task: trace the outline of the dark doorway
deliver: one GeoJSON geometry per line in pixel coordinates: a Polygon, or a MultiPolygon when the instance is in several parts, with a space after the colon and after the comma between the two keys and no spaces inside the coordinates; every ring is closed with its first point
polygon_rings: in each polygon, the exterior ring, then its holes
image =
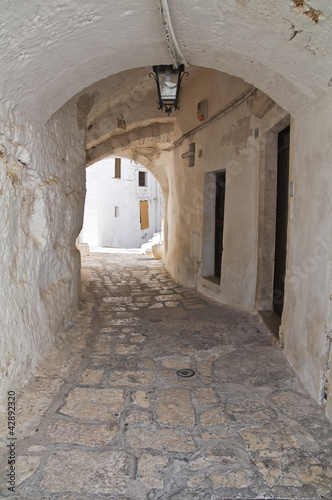
{"type": "Polygon", "coordinates": [[[216,174],[216,193],[215,216],[215,259],[214,272],[216,277],[220,278],[221,274],[221,266],[223,247],[223,240],[224,218],[225,196],[225,172],[220,172],[216,174]]]}
{"type": "Polygon", "coordinates": [[[286,264],[287,230],[288,214],[288,197],[289,175],[289,154],[290,132],[289,126],[278,134],[278,153],[277,176],[277,193],[276,216],[275,260],[274,269],[273,300],[273,309],[278,316],[281,317],[284,303],[284,287],[286,264]]]}

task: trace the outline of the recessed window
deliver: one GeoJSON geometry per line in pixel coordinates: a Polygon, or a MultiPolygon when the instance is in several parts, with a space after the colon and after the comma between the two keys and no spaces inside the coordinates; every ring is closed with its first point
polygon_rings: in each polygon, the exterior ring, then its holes
{"type": "Polygon", "coordinates": [[[138,183],[140,187],[145,187],[147,185],[146,182],[146,172],[140,171],[139,170],[138,183]]]}
{"type": "Polygon", "coordinates": [[[114,213],[115,217],[119,217],[119,206],[115,206],[115,210],[114,213]]]}
{"type": "Polygon", "coordinates": [[[121,178],[121,158],[115,158],[115,169],[114,178],[121,178]]]}

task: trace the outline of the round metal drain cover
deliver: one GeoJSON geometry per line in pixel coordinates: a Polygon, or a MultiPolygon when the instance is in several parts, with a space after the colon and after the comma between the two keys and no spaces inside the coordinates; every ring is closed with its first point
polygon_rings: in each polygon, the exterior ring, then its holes
{"type": "Polygon", "coordinates": [[[195,375],[195,372],[193,370],[187,369],[181,369],[176,372],[178,376],[182,377],[187,378],[191,377],[195,375]]]}

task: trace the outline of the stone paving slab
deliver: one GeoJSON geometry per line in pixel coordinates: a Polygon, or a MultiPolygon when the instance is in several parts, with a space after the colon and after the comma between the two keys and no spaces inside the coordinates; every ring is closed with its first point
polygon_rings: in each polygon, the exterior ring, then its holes
{"type": "Polygon", "coordinates": [[[36,500],[146,500],[325,499],[332,500],[332,430],[319,406],[308,396],[286,360],[280,347],[276,345],[257,317],[210,301],[193,291],[172,281],[159,261],[137,255],[97,254],[83,258],[83,287],[82,306],[73,327],[60,335],[56,344],[18,397],[17,430],[17,469],[15,493],[8,490],[5,480],[8,454],[4,415],[0,415],[2,445],[0,460],[2,465],[0,498],[36,500]],[[181,378],[177,372],[181,370],[194,370],[193,377],[181,378]]]}

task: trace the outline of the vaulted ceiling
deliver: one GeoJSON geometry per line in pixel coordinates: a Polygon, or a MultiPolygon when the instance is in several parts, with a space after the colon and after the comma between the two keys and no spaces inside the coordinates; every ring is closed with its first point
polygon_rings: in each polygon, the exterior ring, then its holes
{"type": "MultiPolygon", "coordinates": [[[[0,85],[1,99],[32,122],[43,123],[68,100],[83,89],[104,78],[129,69],[171,62],[160,16],[160,4],[158,0],[99,0],[95,2],[84,0],[0,0],[0,85]]],[[[294,114],[305,106],[307,102],[321,95],[332,85],[332,3],[326,0],[212,0],[205,2],[198,0],[168,0],[169,10],[176,39],[186,61],[192,65],[216,69],[239,77],[261,89],[287,110],[294,114]]]]}

